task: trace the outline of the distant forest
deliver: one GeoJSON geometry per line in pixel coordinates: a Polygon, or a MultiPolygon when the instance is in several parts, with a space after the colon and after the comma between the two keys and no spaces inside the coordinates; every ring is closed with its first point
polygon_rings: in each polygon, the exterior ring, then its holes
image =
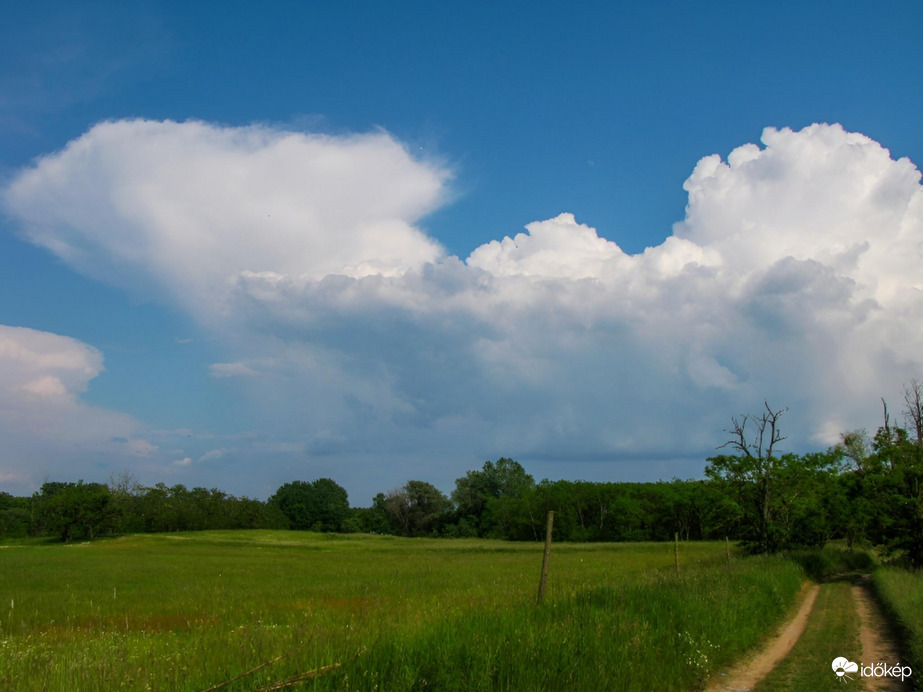
{"type": "Polygon", "coordinates": [[[731,419],[728,442],[717,451],[727,451],[706,460],[704,480],[639,483],[534,480],[517,461],[507,458],[491,461],[457,479],[450,497],[426,481],[410,480],[398,489],[376,495],[370,508],[350,508],[346,491],[330,478],[285,483],[267,501],[231,496],[217,489],[189,488],[182,485],[143,487],[128,475],[104,483],[47,482],[29,498],[0,493],[0,537],[47,537],[70,541],[133,533],[257,528],[390,534],[411,537],[481,537],[523,541],[544,539],[546,512],[554,510],[554,539],[566,541],[656,541],[730,538],[756,552],[774,552],[796,547],[819,547],[836,538],[848,544],[876,545],[916,566],[923,566],[923,384],[913,380],[904,390],[903,427],[893,424],[885,405],[883,424],[872,437],[862,430],[843,434],[841,443],[821,453],[778,454],[784,409],[774,410],[767,404],[762,412],[731,419]]]}

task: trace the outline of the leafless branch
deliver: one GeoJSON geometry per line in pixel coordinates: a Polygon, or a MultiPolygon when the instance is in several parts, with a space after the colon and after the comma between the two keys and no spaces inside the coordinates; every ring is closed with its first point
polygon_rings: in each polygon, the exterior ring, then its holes
{"type": "Polygon", "coordinates": [[[221,682],[215,685],[205,689],[201,692],[211,692],[220,689],[233,683],[283,659],[284,658],[296,652],[298,649],[294,649],[263,663],[247,671],[227,680],[221,682]]]}
{"type": "Polygon", "coordinates": [[[312,679],[326,675],[350,663],[358,658],[366,649],[362,648],[354,655],[348,659],[316,669],[295,675],[265,687],[259,688],[259,692],[267,692],[287,688],[312,679]]]}
{"type": "Polygon", "coordinates": [[[779,426],[779,420],[788,408],[774,410],[764,401],[765,411],[758,415],[754,414],[745,414],[739,419],[732,417],[732,428],[724,430],[732,437],[717,448],[729,447],[749,458],[758,460],[771,459],[776,444],[786,439],[781,433],[779,426]],[[747,425],[752,422],[755,429],[752,439],[748,438],[747,431],[747,425]]]}
{"type": "Polygon", "coordinates": [[[923,383],[913,378],[904,388],[904,397],[905,407],[903,413],[908,424],[915,434],[917,445],[923,446],[923,383]]]}

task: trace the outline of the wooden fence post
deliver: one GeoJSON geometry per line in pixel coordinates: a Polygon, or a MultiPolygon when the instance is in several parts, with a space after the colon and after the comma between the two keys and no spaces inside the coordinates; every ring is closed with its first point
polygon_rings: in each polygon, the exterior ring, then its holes
{"type": "Polygon", "coordinates": [[[729,540],[727,536],[726,537],[726,547],[727,561],[729,565],[731,561],[731,559],[729,547],[729,540]]]}
{"type": "Polygon", "coordinates": [[[674,537],[674,553],[675,569],[677,577],[679,576],[679,571],[678,548],[678,532],[675,532],[674,537]]]}
{"type": "Polygon", "coordinates": [[[547,517],[547,525],[544,552],[542,564],[540,580],[537,599],[537,603],[540,605],[543,599],[546,585],[548,567],[551,549],[552,539],[553,520],[554,512],[549,510],[547,517]]]}

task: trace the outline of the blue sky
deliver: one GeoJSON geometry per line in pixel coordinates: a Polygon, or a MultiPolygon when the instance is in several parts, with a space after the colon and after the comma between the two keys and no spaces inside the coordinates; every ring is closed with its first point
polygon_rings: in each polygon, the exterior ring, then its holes
{"type": "Polygon", "coordinates": [[[923,158],[922,11],[918,3],[812,3],[375,3],[36,3],[0,9],[0,180],[4,212],[0,226],[0,325],[39,332],[7,331],[7,353],[32,353],[8,358],[4,423],[15,437],[0,459],[0,489],[28,493],[46,478],[99,480],[126,469],[145,481],[204,485],[264,497],[285,481],[329,475],[345,486],[356,504],[414,477],[451,489],[452,480],[491,457],[514,456],[537,476],[637,481],[699,474],[731,414],[759,409],[765,397],[789,409],[791,443],[800,449],[824,447],[840,428],[875,427],[879,395],[899,402],[901,383],[920,375],[920,334],[909,326],[917,309],[919,163],[923,158]],[[269,201],[293,211],[282,232],[247,226],[249,209],[269,201]],[[726,176],[699,162],[716,153],[723,160],[748,143],[726,176]],[[180,187],[145,171],[198,170],[180,187]],[[81,136],[96,163],[63,152],[81,136]],[[276,151],[268,169],[259,168],[253,148],[276,151]],[[52,365],[37,352],[69,355],[68,366],[52,365]],[[342,176],[324,173],[331,157],[343,164],[342,176]]]}

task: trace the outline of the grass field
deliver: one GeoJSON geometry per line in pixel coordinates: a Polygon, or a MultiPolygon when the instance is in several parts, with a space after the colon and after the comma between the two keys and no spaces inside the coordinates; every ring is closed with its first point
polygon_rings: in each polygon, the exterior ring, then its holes
{"type": "Polygon", "coordinates": [[[916,674],[914,678],[915,689],[923,689],[923,571],[913,571],[891,567],[878,569],[873,573],[872,582],[875,589],[886,610],[896,624],[901,633],[904,644],[904,662],[912,667],[916,674]]]}
{"type": "Polygon", "coordinates": [[[77,545],[11,545],[0,547],[0,687],[16,690],[203,690],[281,656],[280,660],[222,689],[255,689],[342,661],[345,665],[303,684],[303,689],[458,690],[696,689],[708,672],[740,656],[782,618],[798,592],[804,573],[793,562],[749,557],[726,565],[723,542],[681,544],[681,577],[673,573],[673,544],[559,544],[554,547],[545,604],[534,605],[542,551],[541,545],[474,540],[439,540],[256,531],[136,536],[77,545]]]}

